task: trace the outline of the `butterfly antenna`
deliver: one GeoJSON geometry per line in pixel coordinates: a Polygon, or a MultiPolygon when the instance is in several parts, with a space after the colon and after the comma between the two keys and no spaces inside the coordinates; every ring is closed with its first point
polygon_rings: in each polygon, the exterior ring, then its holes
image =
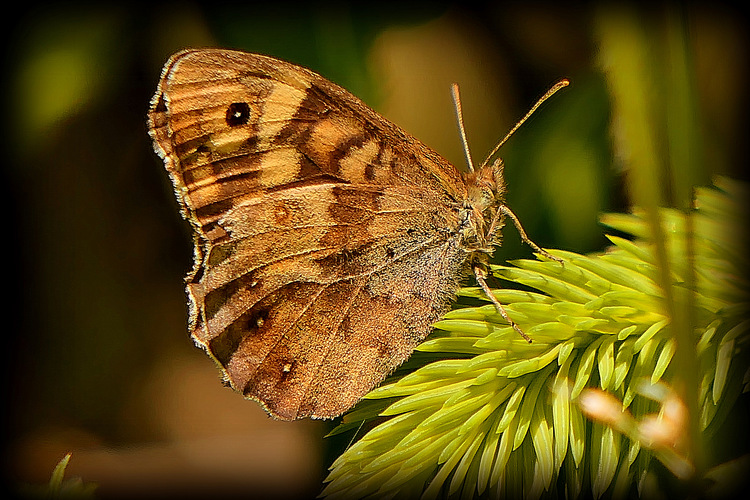
{"type": "Polygon", "coordinates": [[[461,138],[469,170],[472,172],[475,170],[469,149],[462,113],[462,108],[460,98],[458,83],[453,83],[451,86],[451,92],[453,100],[460,133],[461,138]]]}
{"type": "Polygon", "coordinates": [[[528,112],[506,135],[495,147],[483,162],[480,168],[486,167],[490,160],[502,146],[514,133],[535,111],[540,105],[558,91],[563,88],[569,85],[569,79],[563,79],[557,83],[544,94],[528,112]]]}

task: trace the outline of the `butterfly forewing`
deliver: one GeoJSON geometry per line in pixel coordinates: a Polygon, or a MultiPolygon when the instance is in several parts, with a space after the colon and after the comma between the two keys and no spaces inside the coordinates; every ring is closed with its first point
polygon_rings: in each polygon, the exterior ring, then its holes
{"type": "Polygon", "coordinates": [[[467,253],[459,241],[459,209],[467,188],[458,171],[430,149],[380,116],[349,93],[308,70],[264,56],[221,50],[194,50],[176,54],[166,65],[149,115],[150,132],[173,182],[184,213],[196,232],[195,267],[187,279],[191,335],[214,357],[235,389],[258,401],[275,417],[286,419],[305,417],[329,418],[341,414],[408,357],[445,310],[464,272],[467,253]]]}

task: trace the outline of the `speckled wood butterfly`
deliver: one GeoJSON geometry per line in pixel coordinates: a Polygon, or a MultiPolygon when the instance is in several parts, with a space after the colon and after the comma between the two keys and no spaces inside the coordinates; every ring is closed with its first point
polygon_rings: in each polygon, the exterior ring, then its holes
{"type": "Polygon", "coordinates": [[[353,95],[314,72],[267,56],[217,49],[179,51],[167,62],[148,114],[150,133],[173,183],[183,214],[194,228],[194,267],[187,277],[190,334],[222,368],[227,383],[279,419],[332,418],[344,412],[409,357],[416,345],[428,335],[432,324],[446,312],[462,279],[471,272],[502,314],[514,326],[485,283],[486,263],[499,239],[506,215],[516,224],[523,238],[542,254],[551,257],[528,240],[514,215],[505,205],[501,160],[463,174],[438,154],[369,108],[353,95]]]}

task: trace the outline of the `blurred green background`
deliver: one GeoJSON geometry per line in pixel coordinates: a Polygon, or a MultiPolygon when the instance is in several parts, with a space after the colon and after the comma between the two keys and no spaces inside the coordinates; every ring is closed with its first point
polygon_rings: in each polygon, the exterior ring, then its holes
{"type": "MultiPolygon", "coordinates": [[[[606,243],[596,217],[603,211],[625,211],[635,201],[687,208],[691,185],[708,183],[717,173],[745,180],[748,41],[744,15],[723,4],[694,3],[688,9],[657,6],[635,11],[625,7],[574,8],[558,3],[376,3],[364,6],[322,2],[303,4],[214,2],[123,6],[67,3],[22,8],[10,26],[5,54],[5,175],[9,182],[6,258],[11,277],[4,369],[4,475],[9,484],[44,482],[64,452],[74,451],[68,473],[99,483],[100,496],[229,494],[240,493],[282,497],[316,496],[325,470],[342,445],[321,438],[331,424],[318,422],[283,423],[270,420],[260,408],[221,386],[215,365],[188,339],[182,279],[192,262],[189,228],[180,218],[168,179],[146,133],[146,111],[167,56],[184,47],[219,46],[263,53],[309,67],[346,88],[463,169],[464,161],[449,91],[451,81],[460,83],[468,138],[476,164],[551,84],[566,76],[573,84],[543,105],[502,150],[509,189],[508,202],[537,244],[581,252],[601,250],[606,243]],[[632,165],[641,147],[633,131],[646,135],[652,163],[632,165]]],[[[530,256],[512,227],[508,226],[498,259],[530,256]]]]}

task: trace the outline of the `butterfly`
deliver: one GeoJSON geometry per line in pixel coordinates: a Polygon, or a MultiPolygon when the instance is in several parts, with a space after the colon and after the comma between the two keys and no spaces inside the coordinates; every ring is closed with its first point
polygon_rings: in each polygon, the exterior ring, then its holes
{"type": "MultiPolygon", "coordinates": [[[[220,365],[226,382],[278,419],[332,418],[344,413],[405,360],[447,310],[462,280],[472,274],[509,323],[525,336],[491,294],[485,280],[487,262],[500,238],[506,216],[516,224],[523,239],[548,258],[554,258],[531,242],[504,201],[503,161],[497,160],[474,169],[467,151],[471,171],[463,174],[434,151],[371,109],[349,92],[310,70],[266,56],[222,49],[198,49],[178,52],[167,61],[148,113],[149,132],[173,184],[183,215],[194,231],[194,265],[186,279],[191,337],[220,365]]],[[[457,86],[453,90],[463,135],[457,86]]]]}

